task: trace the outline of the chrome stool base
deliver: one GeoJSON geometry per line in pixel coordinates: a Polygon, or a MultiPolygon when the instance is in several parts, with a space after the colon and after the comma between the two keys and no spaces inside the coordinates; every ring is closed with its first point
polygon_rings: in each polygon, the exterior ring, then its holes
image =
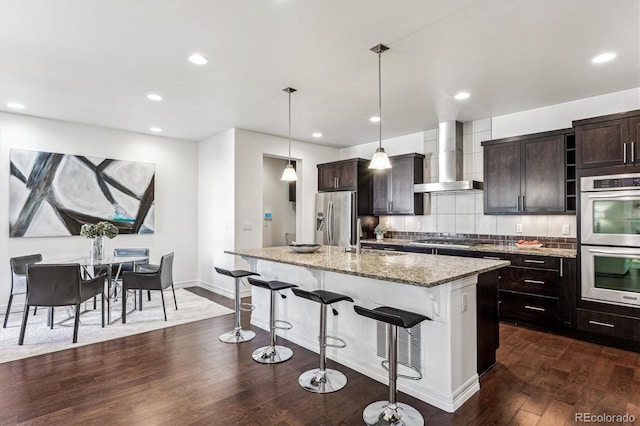
{"type": "Polygon", "coordinates": [[[248,330],[244,330],[240,329],[238,330],[234,330],[223,334],[219,336],[219,340],[225,343],[233,344],[246,342],[252,340],[255,336],[255,332],[248,330]]]}
{"type": "Polygon", "coordinates": [[[299,384],[306,390],[315,393],[321,394],[335,392],[345,387],[347,380],[346,376],[341,372],[331,369],[326,369],[322,371],[319,369],[313,369],[305,372],[299,376],[299,384]]]}
{"type": "Polygon", "coordinates": [[[265,364],[274,364],[283,362],[288,360],[293,357],[293,352],[290,348],[282,346],[277,345],[275,346],[268,346],[262,347],[256,350],[252,353],[252,357],[254,361],[265,364]]]}
{"type": "Polygon", "coordinates": [[[363,419],[367,425],[374,425],[378,426],[389,425],[424,426],[424,419],[418,411],[409,405],[402,403],[390,404],[389,401],[378,401],[368,405],[363,412],[363,419]]]}

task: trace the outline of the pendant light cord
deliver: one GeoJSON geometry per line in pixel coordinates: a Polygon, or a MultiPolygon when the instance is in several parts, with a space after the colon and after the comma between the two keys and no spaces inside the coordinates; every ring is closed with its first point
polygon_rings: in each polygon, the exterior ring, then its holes
{"type": "Polygon", "coordinates": [[[381,94],[381,51],[378,52],[379,66],[379,148],[382,148],[381,142],[382,140],[382,121],[381,94]]]}
{"type": "Polygon", "coordinates": [[[291,92],[288,93],[289,113],[289,122],[288,126],[289,138],[289,147],[288,164],[291,165],[291,92]]]}

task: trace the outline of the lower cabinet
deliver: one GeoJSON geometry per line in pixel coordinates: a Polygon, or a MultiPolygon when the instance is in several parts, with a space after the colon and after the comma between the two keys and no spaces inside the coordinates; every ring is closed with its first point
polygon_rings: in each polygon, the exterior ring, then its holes
{"type": "Polygon", "coordinates": [[[640,342],[640,318],[631,317],[577,308],[577,329],[584,332],[593,333],[610,337],[640,342]]]}

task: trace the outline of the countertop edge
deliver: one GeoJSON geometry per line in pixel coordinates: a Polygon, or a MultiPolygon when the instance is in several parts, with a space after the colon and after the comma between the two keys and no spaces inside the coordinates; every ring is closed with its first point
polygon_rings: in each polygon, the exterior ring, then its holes
{"type": "MultiPolygon", "coordinates": [[[[293,260],[274,259],[270,257],[257,254],[247,253],[240,251],[225,250],[224,253],[238,256],[284,264],[337,273],[356,276],[390,282],[425,287],[427,288],[434,287],[461,279],[472,276],[499,269],[504,267],[510,265],[510,261],[500,260],[492,260],[487,262],[493,262],[493,265],[482,268],[472,272],[462,273],[454,278],[448,278],[438,279],[428,282],[421,282],[401,279],[396,277],[382,276],[359,271],[353,271],[325,266],[311,265],[305,263],[292,261],[293,260]]],[[[419,255],[432,256],[427,254],[415,253],[406,253],[409,255],[419,255]]],[[[303,252],[294,255],[297,256],[304,256],[303,252]]]]}

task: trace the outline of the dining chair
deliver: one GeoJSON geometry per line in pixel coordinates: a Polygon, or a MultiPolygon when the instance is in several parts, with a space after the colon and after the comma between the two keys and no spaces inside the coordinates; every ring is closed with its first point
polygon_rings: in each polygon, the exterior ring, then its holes
{"type": "Polygon", "coordinates": [[[126,323],[126,299],[128,290],[155,290],[160,291],[165,322],[167,320],[164,296],[164,290],[170,286],[172,290],[176,310],[178,309],[173,282],[172,269],[174,257],[174,252],[162,256],[160,265],[156,267],[153,265],[145,265],[140,267],[138,271],[128,271],[123,273],[122,304],[122,324],[126,323]]]}
{"type": "MultiPolygon", "coordinates": [[[[7,328],[7,323],[14,295],[26,294],[27,290],[26,279],[26,271],[27,265],[35,263],[41,262],[42,258],[41,254],[36,254],[32,255],[29,255],[11,258],[10,263],[12,276],[10,293],[4,319],[3,328],[7,328]]],[[[35,315],[37,308],[36,306],[34,309],[34,315],[35,315]]]]}
{"type": "MultiPolygon", "coordinates": [[[[80,264],[31,264],[27,266],[26,273],[27,296],[19,338],[19,345],[23,345],[30,306],[39,306],[53,307],[62,306],[75,306],[75,318],[73,336],[73,343],[77,343],[77,339],[81,304],[86,301],[98,295],[103,295],[105,280],[105,275],[100,275],[87,281],[81,278],[80,264]]],[[[101,297],[101,310],[102,328],[105,324],[104,307],[104,297],[101,297]]],[[[53,327],[53,322],[51,318],[51,327],[53,327]]]]}
{"type": "MultiPolygon", "coordinates": [[[[149,248],[114,248],[114,257],[140,257],[144,256],[148,259],[139,261],[125,263],[121,264],[120,269],[120,274],[130,271],[135,271],[143,265],[148,265],[149,248]]],[[[142,310],[142,292],[140,289],[139,296],[139,310],[142,310]]],[[[151,293],[152,292],[148,291],[148,300],[151,301],[151,293]]],[[[119,281],[121,281],[122,274],[119,281]]]]}

